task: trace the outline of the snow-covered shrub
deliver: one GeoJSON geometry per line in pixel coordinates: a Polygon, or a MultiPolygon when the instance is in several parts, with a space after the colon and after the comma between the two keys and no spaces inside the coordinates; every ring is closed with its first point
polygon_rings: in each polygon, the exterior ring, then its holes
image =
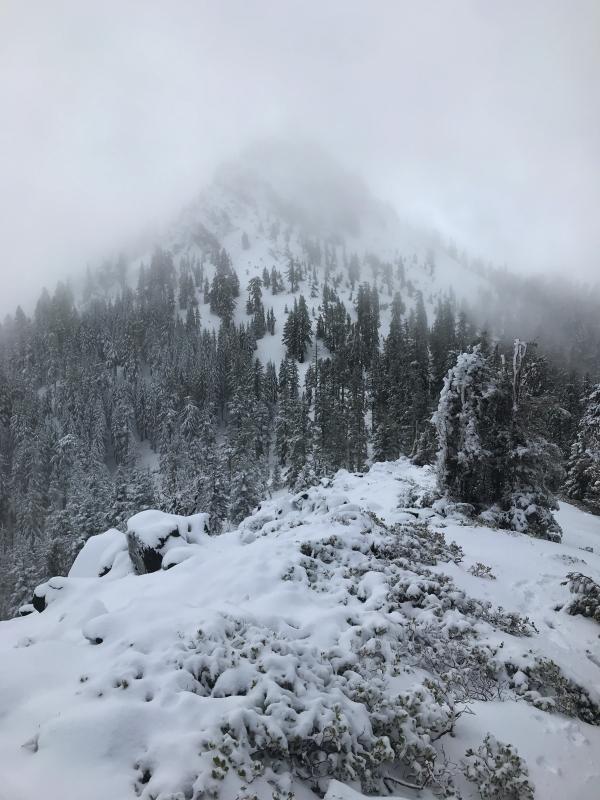
{"type": "MultiPolygon", "coordinates": [[[[494,649],[476,644],[478,625],[530,634],[526,621],[466,596],[449,577],[430,569],[438,563],[460,560],[463,552],[420,523],[391,526],[318,486],[296,496],[280,517],[275,503],[268,504],[241,528],[242,540],[252,542],[268,534],[275,541],[289,529],[299,538],[280,580],[318,595],[334,592],[348,610],[334,646],[323,649],[303,631],[274,618],[268,624],[252,616],[211,615],[192,635],[177,642],[172,681],[180,690],[197,695],[213,710],[198,733],[199,749],[188,788],[193,793],[224,798],[251,790],[253,782],[289,772],[322,792],[330,778],[357,783],[367,792],[388,792],[398,783],[433,788],[443,796],[452,796],[452,778],[437,741],[451,732],[469,701],[500,698],[506,675],[494,649]],[[308,513],[332,531],[321,539],[309,534],[308,513]]],[[[139,794],[145,800],[159,794],[167,780],[157,766],[165,759],[151,747],[139,761],[139,794]]],[[[109,640],[96,621],[86,634],[109,640]]],[[[131,682],[131,671],[116,676],[131,682]]]]}
{"type": "Polygon", "coordinates": [[[491,567],[480,562],[477,562],[469,568],[468,572],[474,576],[491,580],[496,580],[496,576],[492,572],[491,567]]]}
{"type": "MultiPolygon", "coordinates": [[[[352,669],[340,669],[334,654],[320,653],[311,643],[237,619],[221,617],[199,631],[194,639],[183,645],[177,663],[187,678],[180,684],[201,697],[236,701],[222,703],[218,724],[203,736],[193,791],[219,797],[226,778],[234,773],[240,781],[251,782],[257,775],[288,770],[317,788],[323,779],[334,777],[346,782],[359,781],[366,791],[383,789],[386,772],[394,762],[411,781],[423,786],[437,784],[437,752],[431,740],[451,730],[457,715],[452,700],[432,681],[401,692],[391,692],[384,673],[375,677],[364,669],[362,660],[356,660],[352,669]]],[[[153,797],[152,752],[137,765],[142,777],[139,788],[142,797],[153,797]]]]}
{"type": "Polygon", "coordinates": [[[477,509],[470,503],[459,502],[451,500],[446,496],[436,500],[432,505],[433,510],[439,515],[452,521],[453,523],[461,525],[472,525],[474,519],[477,515],[477,509]]]}
{"type": "Polygon", "coordinates": [[[567,575],[569,590],[576,596],[569,605],[567,610],[570,614],[575,615],[580,614],[600,622],[600,585],[589,577],[577,572],[572,572],[567,575]]]}
{"type": "Polygon", "coordinates": [[[480,797],[484,800],[534,800],[534,786],[529,782],[527,765],[512,745],[500,742],[488,733],[483,742],[476,750],[471,749],[467,750],[463,764],[463,773],[468,780],[476,784],[480,797]]]}
{"type": "Polygon", "coordinates": [[[397,503],[399,508],[415,509],[430,508],[439,497],[438,491],[433,487],[426,487],[413,481],[407,480],[401,487],[398,493],[397,503]]]}
{"type": "Polygon", "coordinates": [[[566,676],[553,660],[536,656],[531,663],[524,663],[518,666],[510,662],[505,663],[513,689],[528,702],[544,711],[552,711],[576,718],[593,725],[600,725],[600,708],[585,689],[566,676]]]}
{"type": "MultiPolygon", "coordinates": [[[[418,563],[432,566],[440,562],[453,562],[457,564],[462,561],[464,554],[461,548],[454,542],[447,543],[442,533],[431,530],[426,524],[415,522],[410,524],[399,524],[389,527],[390,536],[382,542],[373,545],[375,555],[393,561],[404,560],[408,563],[418,563]]],[[[376,524],[383,525],[382,521],[375,515],[371,513],[370,517],[376,524]]]]}
{"type": "Polygon", "coordinates": [[[488,646],[473,646],[469,641],[447,640],[432,628],[424,631],[415,631],[410,650],[411,654],[411,663],[430,672],[452,697],[457,704],[472,701],[486,701],[502,698],[506,682],[503,677],[502,667],[496,657],[498,651],[488,646]]]}
{"type": "MultiPolygon", "coordinates": [[[[80,630],[99,656],[87,664],[78,689],[91,714],[97,704],[128,709],[155,722],[138,733],[130,759],[131,779],[141,800],[169,797],[244,798],[286,796],[296,783],[322,794],[333,777],[374,794],[398,793],[401,786],[423,787],[445,797],[456,797],[452,765],[444,756],[444,741],[473,702],[499,701],[535,687],[510,690],[501,644],[485,644],[481,637],[530,636],[536,631],[527,619],[467,595],[439,566],[460,561],[463,551],[419,520],[388,525],[350,500],[341,475],[337,491],[317,486],[291,497],[268,501],[239,527],[215,541],[199,529],[196,544],[186,518],[177,519],[178,536],[168,536],[162,566],[175,565],[168,576],[148,576],[137,584],[179,587],[176,597],[143,591],[134,614],[129,606],[86,609],[80,630]],[[212,564],[226,552],[236,563],[224,589],[225,604],[186,602],[199,573],[213,587],[212,564]],[[140,603],[149,620],[159,608],[157,625],[139,626],[140,603]],[[193,554],[184,566],[176,566],[189,550],[193,554]]],[[[173,518],[157,517],[153,529],[159,543],[173,530],[173,518]]],[[[79,584],[71,578],[48,599],[60,604],[79,584]]],[[[48,724],[41,724],[40,750],[48,745],[48,724]]],[[[109,591],[111,578],[107,575],[98,582],[109,591]]],[[[138,579],[126,579],[132,590],[138,579]]]]}
{"type": "Polygon", "coordinates": [[[552,514],[552,510],[558,510],[558,503],[553,493],[558,490],[563,476],[562,459],[558,447],[539,437],[526,438],[522,430],[513,445],[508,470],[512,483],[503,500],[504,521],[511,529],[541,538],[557,542],[561,540],[562,531],[552,514]]]}

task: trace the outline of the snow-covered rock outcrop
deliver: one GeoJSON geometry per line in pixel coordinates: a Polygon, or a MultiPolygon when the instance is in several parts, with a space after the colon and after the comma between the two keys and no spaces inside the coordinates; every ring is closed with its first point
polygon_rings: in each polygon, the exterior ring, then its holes
{"type": "Polygon", "coordinates": [[[189,545],[199,545],[203,537],[207,536],[209,515],[204,513],[196,514],[186,517],[154,510],[146,510],[135,515],[127,521],[127,539],[129,555],[135,571],[139,574],[149,573],[172,566],[191,555],[189,545]]]}

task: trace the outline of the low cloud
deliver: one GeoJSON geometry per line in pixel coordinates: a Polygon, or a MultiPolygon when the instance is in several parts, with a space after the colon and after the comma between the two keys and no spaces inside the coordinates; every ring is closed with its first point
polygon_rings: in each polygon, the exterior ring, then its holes
{"type": "Polygon", "coordinates": [[[583,279],[595,279],[599,271],[600,233],[600,6],[592,0],[488,3],[474,2],[303,2],[140,2],[91,4],[5,1],[0,8],[0,171],[1,313],[27,302],[46,284],[119,248],[142,230],[159,227],[208,181],[215,166],[253,140],[274,135],[315,140],[364,177],[371,187],[413,221],[435,227],[472,251],[521,271],[558,271],[583,279]]]}

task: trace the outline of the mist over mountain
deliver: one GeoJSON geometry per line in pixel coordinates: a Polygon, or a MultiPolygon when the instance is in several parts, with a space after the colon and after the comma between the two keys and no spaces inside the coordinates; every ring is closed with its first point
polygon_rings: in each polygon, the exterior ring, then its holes
{"type": "Polygon", "coordinates": [[[330,0],[317,8],[260,0],[258,10],[236,0],[220,5],[182,1],[176,15],[162,0],[90,7],[68,0],[32,7],[8,0],[0,8],[0,103],[3,107],[0,236],[3,245],[1,315],[33,300],[39,289],[102,258],[110,248],[123,248],[142,230],[159,226],[207,182],[216,166],[253,140],[273,137],[316,141],[366,178],[376,195],[390,201],[410,222],[433,227],[475,253],[520,273],[556,273],[595,281],[598,269],[598,51],[598,7],[592,0],[581,0],[575,9],[563,0],[533,0],[527,13],[514,1],[492,9],[464,0],[449,5],[426,1],[410,7],[382,1],[375,12],[365,3],[330,0]]]}
{"type": "MultiPolygon", "coordinates": [[[[484,259],[466,244],[444,236],[431,225],[407,223],[391,204],[377,197],[364,179],[343,165],[327,149],[310,140],[294,141],[271,137],[255,141],[236,156],[224,160],[186,206],[115,248],[107,241],[103,258],[94,261],[110,272],[112,262],[119,260],[138,265],[141,259],[149,260],[154,247],[164,247],[178,254],[220,244],[239,249],[234,236],[252,232],[254,240],[267,238],[264,227],[271,219],[298,232],[299,237],[313,236],[344,243],[345,248],[392,261],[401,256],[408,262],[434,258],[441,267],[420,286],[430,300],[450,291],[460,304],[470,304],[469,315],[482,328],[507,341],[517,336],[537,343],[563,365],[595,376],[598,370],[597,353],[600,336],[597,310],[600,299],[600,283],[595,277],[585,283],[575,275],[519,274],[505,265],[484,259]]],[[[82,291],[83,276],[80,268],[60,276],[70,281],[77,295],[82,291]]],[[[283,258],[285,248],[270,247],[276,258],[283,258]]],[[[424,270],[416,270],[416,284],[425,279],[424,270]]]]}

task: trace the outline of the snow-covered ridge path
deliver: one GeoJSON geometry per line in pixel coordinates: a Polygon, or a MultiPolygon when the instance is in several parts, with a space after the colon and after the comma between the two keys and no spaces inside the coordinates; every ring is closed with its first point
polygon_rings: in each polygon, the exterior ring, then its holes
{"type": "MultiPolygon", "coordinates": [[[[285,494],[268,501],[236,531],[214,538],[195,533],[191,543],[168,552],[173,568],[147,575],[133,575],[120,533],[109,535],[101,549],[91,542],[73,577],[50,584],[44,613],[0,623],[0,799],[5,800],[124,800],[135,797],[178,800],[213,792],[225,800],[283,797],[292,790],[298,800],[313,798],[317,782],[324,792],[333,773],[355,774],[353,790],[360,789],[359,777],[377,772],[376,756],[385,762],[392,729],[402,729],[404,767],[394,774],[404,779],[429,761],[430,732],[443,732],[452,722],[455,735],[442,737],[447,760],[458,765],[468,746],[477,746],[488,731],[515,746],[527,763],[538,799],[596,800],[600,783],[600,727],[525,702],[526,676],[520,669],[498,697],[468,701],[469,712],[454,718],[454,705],[421,688],[429,673],[418,660],[417,633],[456,637],[466,648],[489,647],[490,663],[531,664],[536,655],[550,659],[597,704],[600,696],[600,628],[594,621],[565,612],[571,596],[562,582],[570,571],[580,571],[600,582],[600,519],[563,504],[558,516],[565,535],[561,545],[441,518],[422,505],[435,484],[432,472],[402,461],[376,465],[363,476],[340,472],[330,484],[295,497],[285,494]],[[493,613],[496,605],[529,618],[537,630],[529,636],[510,635],[507,617],[493,613]],[[473,576],[468,570],[479,561],[489,566],[496,580],[473,576]],[[282,753],[294,764],[295,778],[275,766],[282,753]],[[424,545],[425,523],[446,538],[424,545]],[[101,578],[95,577],[108,550],[113,569],[101,578]],[[465,551],[457,564],[447,546],[453,540],[465,551]],[[435,582],[441,573],[452,577],[455,586],[435,582]],[[400,526],[393,536],[378,522],[400,526]],[[428,560],[430,546],[437,550],[437,565],[428,560]],[[492,601],[492,610],[474,601],[492,601]]],[[[463,798],[479,796],[458,774],[455,782],[463,798]]],[[[397,796],[430,798],[426,790],[418,794],[397,786],[397,796]]]]}

